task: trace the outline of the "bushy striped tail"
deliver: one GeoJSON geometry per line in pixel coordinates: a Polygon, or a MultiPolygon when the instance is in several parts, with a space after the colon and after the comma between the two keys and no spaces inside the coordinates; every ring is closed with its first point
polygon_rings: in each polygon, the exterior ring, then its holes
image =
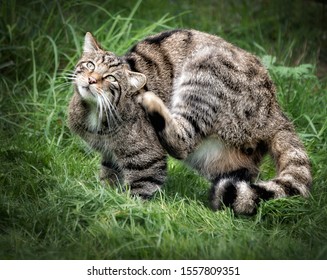
{"type": "Polygon", "coordinates": [[[254,184],[249,183],[250,178],[241,174],[247,174],[243,172],[232,172],[220,178],[213,183],[210,196],[213,209],[220,209],[223,205],[230,206],[237,214],[252,214],[256,212],[257,206],[261,200],[266,200],[298,195],[305,197],[309,195],[312,180],[311,173],[310,162],[303,145],[298,137],[292,129],[287,130],[280,130],[273,136],[268,144],[270,153],[276,164],[277,174],[275,178],[266,182],[258,182],[254,184]]]}

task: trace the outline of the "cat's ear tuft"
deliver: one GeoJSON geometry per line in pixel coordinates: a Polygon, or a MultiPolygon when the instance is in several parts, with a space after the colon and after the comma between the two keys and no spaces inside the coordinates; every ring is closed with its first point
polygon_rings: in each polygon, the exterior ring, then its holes
{"type": "Polygon", "coordinates": [[[129,82],[130,86],[130,93],[133,93],[143,88],[146,83],[146,77],[145,75],[141,73],[135,72],[128,70],[126,70],[127,72],[129,82]]]}
{"type": "Polygon", "coordinates": [[[84,53],[88,53],[97,51],[101,50],[101,48],[99,44],[94,37],[90,32],[87,32],[85,36],[84,41],[83,51],[84,53]]]}

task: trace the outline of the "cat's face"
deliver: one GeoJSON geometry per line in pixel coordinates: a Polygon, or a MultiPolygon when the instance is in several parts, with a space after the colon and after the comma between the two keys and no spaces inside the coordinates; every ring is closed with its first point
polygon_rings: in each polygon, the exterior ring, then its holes
{"type": "Polygon", "coordinates": [[[86,33],[83,54],[75,69],[74,80],[77,90],[81,97],[88,103],[96,105],[102,112],[116,110],[124,99],[142,88],[146,82],[146,76],[140,73],[130,71],[126,65],[124,65],[122,60],[114,54],[102,49],[91,34],[92,33],[86,33]]]}

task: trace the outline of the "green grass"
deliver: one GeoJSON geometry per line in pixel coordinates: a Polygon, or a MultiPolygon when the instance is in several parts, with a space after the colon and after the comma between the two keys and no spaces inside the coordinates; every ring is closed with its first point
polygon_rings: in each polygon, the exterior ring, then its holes
{"type": "MultiPolygon", "coordinates": [[[[2,1],[0,13],[0,253],[0,259],[327,259],[327,99],[326,78],[318,79],[314,74],[323,31],[320,25],[322,13],[319,4],[301,1],[234,1],[189,1],[47,1],[37,0],[27,4],[23,1],[2,1]],[[250,217],[237,217],[228,209],[212,213],[207,204],[208,183],[175,160],[169,161],[169,177],[164,190],[149,202],[143,202],[112,190],[101,187],[97,178],[99,156],[91,151],[76,137],[71,134],[66,125],[66,110],[73,89],[64,76],[73,68],[80,54],[83,37],[86,31],[92,31],[105,47],[120,54],[124,53],[133,43],[147,35],[164,29],[186,27],[214,33],[262,57],[278,87],[280,104],[293,120],[312,160],[314,183],[311,197],[306,200],[300,198],[282,199],[261,204],[257,215],[250,217]]],[[[270,159],[265,159],[260,177],[269,178],[275,174],[270,159]]]]}

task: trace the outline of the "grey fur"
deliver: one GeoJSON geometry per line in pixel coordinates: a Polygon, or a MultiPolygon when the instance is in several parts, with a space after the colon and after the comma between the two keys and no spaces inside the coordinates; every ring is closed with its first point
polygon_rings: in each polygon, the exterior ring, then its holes
{"type": "Polygon", "coordinates": [[[269,199],[295,195],[307,196],[311,183],[311,177],[309,160],[303,146],[295,132],[293,125],[282,112],[276,100],[276,90],[266,70],[256,57],[230,44],[218,37],[192,30],[171,30],[147,38],[137,44],[123,57],[117,57],[112,53],[103,51],[90,34],[86,35],[83,57],[76,67],[75,92],[69,108],[69,123],[72,130],[78,134],[95,149],[102,153],[104,162],[100,176],[112,183],[118,181],[131,186],[132,193],[147,197],[151,195],[162,186],[166,175],[166,151],[174,157],[183,160],[212,182],[210,199],[213,209],[220,209],[224,205],[232,207],[236,213],[250,214],[255,212],[256,207],[261,199],[269,199]],[[110,105],[100,106],[85,93],[77,84],[85,82],[85,76],[91,75],[104,90],[101,94],[108,94],[110,105]],[[277,176],[272,181],[252,183],[258,173],[260,161],[267,150],[274,159],[277,167],[277,176]],[[111,74],[115,76],[112,88],[106,87],[105,76],[111,74]],[[96,65],[96,69],[91,71],[85,69],[83,62],[90,61],[96,65]],[[93,124],[89,122],[91,111],[94,116],[102,116],[93,124]],[[110,113],[107,107],[112,107],[110,113]]]}

